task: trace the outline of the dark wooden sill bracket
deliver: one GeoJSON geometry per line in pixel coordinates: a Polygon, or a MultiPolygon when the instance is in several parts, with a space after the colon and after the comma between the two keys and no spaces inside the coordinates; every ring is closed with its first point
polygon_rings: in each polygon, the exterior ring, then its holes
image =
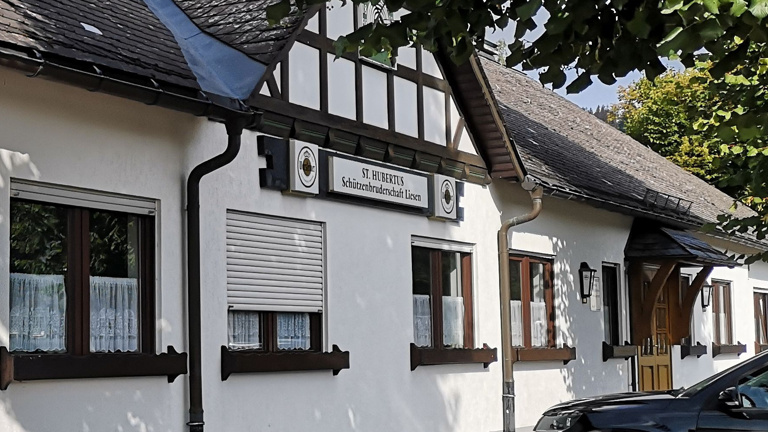
{"type": "Polygon", "coordinates": [[[497,361],[497,348],[490,348],[487,344],[483,344],[483,348],[473,349],[449,348],[443,349],[417,346],[411,342],[410,349],[411,371],[415,370],[419,366],[455,364],[461,364],[482,363],[485,369],[489,364],[497,361]]]}
{"type": "Polygon", "coordinates": [[[698,358],[707,353],[707,346],[697,342],[696,345],[692,345],[689,341],[685,343],[681,344],[681,359],[694,355],[698,358]]]}
{"type": "Polygon", "coordinates": [[[126,377],[153,376],[167,376],[168,382],[173,382],[178,375],[187,374],[187,354],[177,352],[172,346],[168,346],[167,353],[155,354],[125,353],[96,353],[84,356],[76,356],[64,354],[37,354],[31,353],[17,354],[9,352],[6,347],[0,347],[0,390],[6,390],[12,381],[22,381],[59,379],[126,377]]]}
{"type": "Polygon", "coordinates": [[[626,342],[625,341],[625,345],[620,345],[616,346],[605,343],[607,342],[602,342],[602,356],[604,363],[610,359],[622,359],[627,360],[630,358],[637,356],[637,347],[626,342]]]}
{"type": "Polygon", "coordinates": [[[713,343],[712,346],[712,354],[714,358],[722,354],[735,354],[739,355],[746,352],[746,345],[739,342],[735,345],[727,344],[722,345],[713,343]]]}
{"type": "Polygon", "coordinates": [[[221,367],[221,380],[225,381],[234,373],[274,372],[311,370],[332,370],[334,377],[343,369],[350,369],[349,351],[341,351],[337,345],[333,345],[331,352],[303,351],[291,351],[269,352],[250,350],[231,350],[225,346],[221,347],[222,362],[221,367]]]}
{"type": "Polygon", "coordinates": [[[521,361],[525,362],[530,361],[562,361],[565,365],[576,358],[576,348],[565,344],[560,348],[512,348],[512,354],[514,361],[521,361]]]}
{"type": "Polygon", "coordinates": [[[768,350],[768,345],[764,344],[760,344],[757,342],[755,342],[755,354],[761,353],[762,352],[768,350]]]}

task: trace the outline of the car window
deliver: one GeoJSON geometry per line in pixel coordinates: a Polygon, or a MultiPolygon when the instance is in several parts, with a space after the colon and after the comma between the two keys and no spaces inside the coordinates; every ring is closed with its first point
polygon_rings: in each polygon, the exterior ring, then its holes
{"type": "Polygon", "coordinates": [[[753,373],[740,377],[738,384],[738,389],[741,405],[746,408],[768,408],[768,366],[753,373]]]}
{"type": "Polygon", "coordinates": [[[732,367],[709,377],[702,381],[686,389],[677,396],[681,397],[691,397],[708,386],[713,382],[729,372],[738,365],[732,367]]]}
{"type": "MultiPolygon", "coordinates": [[[[752,378],[756,377],[762,369],[760,366],[768,361],[768,350],[749,359],[742,363],[739,363],[727,369],[709,377],[683,391],[676,396],[681,397],[692,397],[720,378],[738,368],[747,366],[750,369],[756,369],[760,368],[757,373],[752,374],[752,378]]],[[[749,379],[745,379],[745,384],[749,379]]]]}

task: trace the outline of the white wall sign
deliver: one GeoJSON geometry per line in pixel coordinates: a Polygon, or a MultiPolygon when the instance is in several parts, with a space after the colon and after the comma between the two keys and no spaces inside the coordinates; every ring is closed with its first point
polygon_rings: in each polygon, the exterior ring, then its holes
{"type": "Polygon", "coordinates": [[[319,190],[318,171],[318,166],[319,154],[317,145],[295,140],[290,140],[290,191],[306,194],[317,194],[319,190]]]}
{"type": "Polygon", "coordinates": [[[364,163],[340,157],[329,156],[329,190],[332,192],[425,209],[429,208],[429,189],[428,178],[424,176],[364,163]]]}
{"type": "Polygon", "coordinates": [[[458,199],[457,195],[456,180],[453,178],[437,174],[434,174],[434,216],[443,219],[456,219],[458,199]]]}

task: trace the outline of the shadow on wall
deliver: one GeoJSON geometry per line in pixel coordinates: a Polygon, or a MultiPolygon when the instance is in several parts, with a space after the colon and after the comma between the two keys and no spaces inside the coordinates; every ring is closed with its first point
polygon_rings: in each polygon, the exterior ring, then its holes
{"type": "MultiPolygon", "coordinates": [[[[392,265],[396,262],[402,263],[402,238],[393,239],[387,230],[372,230],[360,227],[358,234],[336,239],[351,242],[344,250],[355,251],[355,244],[376,244],[381,250],[382,261],[368,270],[369,283],[361,285],[355,277],[345,275],[343,282],[336,277],[335,284],[338,289],[352,292],[364,290],[358,297],[354,310],[347,310],[344,315],[349,322],[376,322],[375,326],[383,330],[374,340],[362,334],[344,331],[346,339],[330,341],[350,351],[351,368],[333,378],[314,395],[302,396],[291,403],[312,404],[313,398],[326,397],[329,391],[346,404],[330,405],[330,409],[314,413],[315,417],[344,416],[349,418],[329,420],[340,431],[372,431],[383,430],[421,432],[472,431],[472,420],[486,412],[495,412],[493,418],[501,416],[501,383],[488,380],[490,370],[479,364],[421,366],[410,372],[410,344],[413,340],[412,301],[412,280],[410,261],[410,248],[407,254],[407,272],[392,273],[392,265]],[[498,405],[487,406],[485,396],[477,398],[478,392],[492,392],[498,395],[498,405]],[[386,289],[379,289],[376,280],[395,281],[386,289]]],[[[448,238],[449,226],[440,226],[438,231],[432,230],[429,235],[436,238],[448,238]]],[[[357,261],[364,268],[365,255],[358,254],[345,264],[354,267],[357,261]]],[[[321,428],[329,426],[318,418],[316,425],[321,428]]],[[[486,342],[493,346],[493,341],[478,339],[476,345],[486,342]]],[[[373,216],[376,210],[360,210],[373,216]]]]}
{"type": "MultiPolygon", "coordinates": [[[[555,315],[555,335],[557,347],[566,345],[576,348],[576,358],[565,365],[559,361],[515,362],[517,426],[526,426],[536,421],[541,413],[550,406],[572,399],[627,390],[626,361],[619,359],[602,360],[603,324],[603,310],[592,311],[589,304],[581,303],[578,269],[582,261],[599,270],[605,258],[602,251],[585,241],[584,237],[574,236],[574,232],[588,232],[596,228],[589,219],[589,214],[579,216],[579,212],[562,219],[558,214],[572,208],[575,204],[563,208],[565,201],[554,199],[545,199],[543,217],[510,231],[510,237],[521,236],[517,241],[510,241],[512,247],[535,253],[554,257],[553,274],[553,292],[555,315]],[[539,383],[547,379],[547,392],[542,392],[539,383]]],[[[527,212],[527,206],[506,211],[512,202],[526,203],[523,192],[513,193],[514,185],[496,188],[494,195],[497,205],[505,210],[501,220],[527,212]]],[[[584,206],[586,212],[601,212],[594,209],[584,206]]]]}
{"type": "Polygon", "coordinates": [[[602,343],[604,339],[604,325],[602,307],[596,311],[591,310],[589,301],[585,304],[581,302],[580,283],[578,276],[578,269],[582,261],[587,261],[590,266],[597,269],[599,274],[602,263],[602,259],[584,255],[584,250],[576,258],[573,251],[576,245],[570,245],[565,241],[553,239],[552,244],[556,259],[554,268],[555,280],[556,331],[558,344],[565,343],[572,347],[576,347],[576,359],[561,367],[560,372],[568,395],[572,398],[582,398],[607,393],[612,393],[625,390],[626,381],[625,361],[621,359],[610,359],[604,363],[602,357],[602,343]]]}

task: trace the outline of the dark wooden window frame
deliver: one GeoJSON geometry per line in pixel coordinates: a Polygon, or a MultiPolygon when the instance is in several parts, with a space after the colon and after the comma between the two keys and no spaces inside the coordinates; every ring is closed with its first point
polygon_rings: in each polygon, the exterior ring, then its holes
{"type": "Polygon", "coordinates": [[[556,347],[554,305],[552,260],[526,256],[515,255],[510,257],[510,262],[515,262],[520,263],[521,299],[522,305],[523,335],[523,345],[515,348],[533,349],[552,348],[556,347]],[[546,347],[533,347],[531,340],[531,318],[530,305],[531,301],[530,286],[530,268],[531,264],[544,264],[544,281],[545,301],[547,313],[547,330],[548,342],[546,347]]]}
{"type": "MultiPolygon", "coordinates": [[[[277,326],[277,318],[278,312],[261,312],[262,316],[261,336],[262,340],[262,349],[256,351],[273,352],[291,351],[278,349],[277,326]]],[[[310,348],[302,351],[317,352],[321,351],[322,337],[322,313],[309,313],[310,325],[310,348]]]]}
{"type": "Polygon", "coordinates": [[[622,346],[620,333],[621,327],[621,320],[620,316],[621,306],[620,298],[621,280],[621,269],[620,264],[604,262],[601,267],[601,284],[603,307],[603,317],[604,325],[610,332],[610,336],[605,338],[605,342],[614,346],[622,346]],[[607,269],[615,273],[617,283],[612,292],[606,292],[606,285],[605,275],[607,269]]]}
{"type": "Polygon", "coordinates": [[[746,352],[746,345],[739,342],[734,342],[733,327],[733,312],[732,295],[733,285],[732,281],[718,280],[711,280],[713,286],[712,299],[713,321],[713,332],[712,353],[713,357],[725,354],[734,354],[739,355],[746,352]],[[720,335],[720,320],[718,312],[722,309],[725,313],[726,327],[726,335],[720,335]],[[720,305],[719,290],[724,290],[724,304],[720,305]]]}
{"type": "Polygon", "coordinates": [[[556,347],[554,296],[554,274],[552,268],[555,260],[520,254],[510,254],[510,263],[517,262],[520,266],[521,295],[523,330],[523,346],[512,346],[512,361],[561,361],[566,364],[575,358],[575,348],[565,344],[561,347],[556,347]],[[530,266],[534,263],[544,265],[545,289],[545,300],[547,312],[547,328],[548,342],[547,347],[533,347],[531,342],[530,281],[530,266]]]}
{"type": "Polygon", "coordinates": [[[768,291],[758,291],[753,291],[755,323],[755,354],[768,350],[768,291]],[[760,301],[762,298],[765,309],[761,314],[760,301]],[[761,340],[758,327],[760,327],[765,338],[766,339],[761,340]]]}
{"type": "Polygon", "coordinates": [[[286,350],[278,349],[277,332],[277,312],[261,312],[261,330],[262,349],[235,350],[225,346],[221,346],[221,381],[227,380],[232,373],[283,372],[309,370],[332,370],[335,377],[342,369],[349,369],[349,352],[340,350],[335,344],[330,352],[322,352],[322,313],[310,313],[310,348],[306,350],[286,350]]]}
{"type": "Polygon", "coordinates": [[[66,353],[20,352],[9,352],[7,348],[0,346],[0,390],[5,390],[11,381],[142,376],[167,376],[170,383],[179,375],[187,373],[187,353],[178,353],[169,345],[167,353],[157,354],[155,348],[155,216],[138,215],[139,227],[140,269],[140,301],[139,305],[140,341],[138,352],[90,353],[90,301],[89,297],[90,259],[90,241],[89,216],[91,211],[108,211],[104,210],[63,205],[42,201],[11,198],[18,202],[29,202],[63,208],[67,213],[68,234],[66,289],[67,301],[66,324],[66,343],[67,349],[66,353]]]}
{"type": "Polygon", "coordinates": [[[603,262],[601,266],[601,284],[603,306],[603,320],[605,328],[610,328],[610,337],[606,338],[604,333],[604,340],[602,344],[602,357],[604,362],[613,359],[622,359],[626,360],[637,355],[637,350],[635,346],[631,345],[627,342],[622,343],[621,338],[620,331],[622,327],[620,314],[621,310],[621,301],[620,297],[621,287],[621,266],[617,263],[603,262]],[[611,292],[606,289],[606,270],[615,273],[616,279],[616,285],[611,292]]]}
{"type": "Polygon", "coordinates": [[[713,289],[712,296],[713,324],[713,343],[720,345],[733,345],[733,326],[732,303],[732,282],[728,281],[712,280],[713,289]],[[725,335],[721,334],[721,329],[719,311],[725,312],[725,335]],[[721,290],[723,293],[724,304],[720,303],[720,295],[721,290]]]}
{"type": "MultiPolygon", "coordinates": [[[[443,326],[442,301],[434,301],[434,299],[442,299],[443,294],[442,285],[442,253],[454,251],[434,248],[423,248],[430,252],[430,267],[431,289],[430,294],[432,341],[432,347],[420,347],[411,342],[411,371],[420,366],[450,364],[483,363],[485,368],[497,359],[496,349],[484,344],[482,348],[474,349],[473,285],[472,253],[466,252],[459,252],[461,272],[461,288],[464,301],[464,337],[463,348],[451,348],[443,346],[443,326]]],[[[412,250],[417,247],[422,246],[412,246],[412,250]]]]}

